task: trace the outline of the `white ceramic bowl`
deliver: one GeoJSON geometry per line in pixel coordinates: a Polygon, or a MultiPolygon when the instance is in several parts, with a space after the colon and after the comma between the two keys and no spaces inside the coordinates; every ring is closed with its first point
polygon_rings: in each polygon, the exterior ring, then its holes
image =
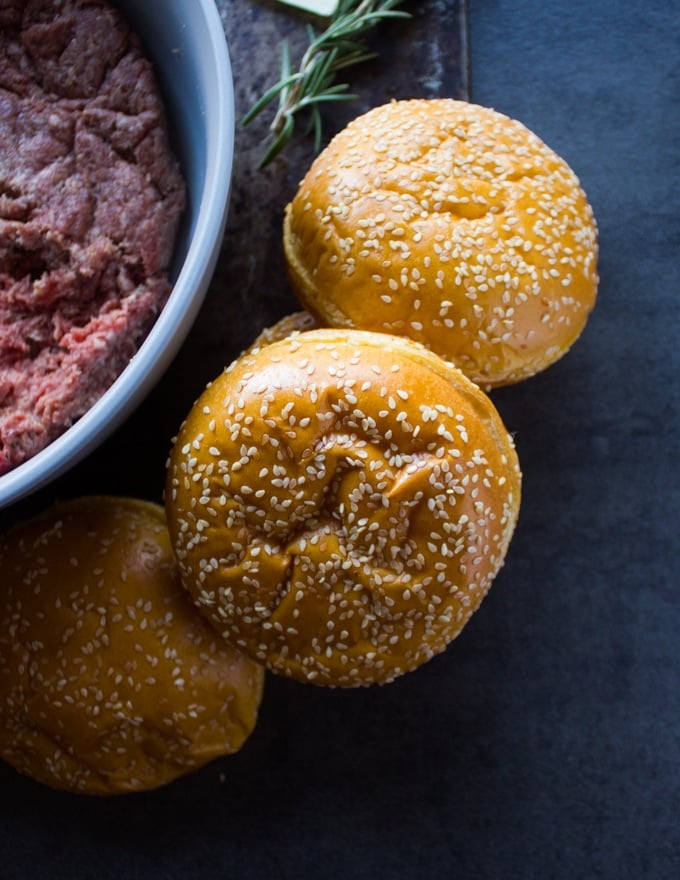
{"type": "Polygon", "coordinates": [[[214,271],[224,233],[232,173],[234,138],[234,94],[231,68],[222,24],[213,0],[118,0],[117,4],[143,42],[153,63],[164,95],[173,145],[181,161],[188,188],[188,211],[178,240],[173,267],[173,288],[168,301],[149,334],[128,366],[104,395],[77,423],[35,456],[0,478],[0,509],[38,489],[68,470],[98,445],[126,419],[163,374],[180,347],[199,310],[214,271]]]}

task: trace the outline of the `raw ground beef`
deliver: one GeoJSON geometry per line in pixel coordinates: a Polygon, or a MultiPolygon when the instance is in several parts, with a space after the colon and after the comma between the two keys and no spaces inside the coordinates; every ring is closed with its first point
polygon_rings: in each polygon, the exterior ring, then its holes
{"type": "Polygon", "coordinates": [[[46,446],[88,410],[120,373],[143,340],[169,293],[167,272],[185,199],[184,182],[167,143],[164,112],[149,62],[116,11],[100,0],[0,0],[0,474],[12,469],[46,446]]]}

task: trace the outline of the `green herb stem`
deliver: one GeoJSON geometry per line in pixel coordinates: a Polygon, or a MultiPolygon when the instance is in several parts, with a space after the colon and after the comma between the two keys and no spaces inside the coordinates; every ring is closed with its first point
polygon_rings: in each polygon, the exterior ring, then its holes
{"type": "Polygon", "coordinates": [[[293,70],[289,44],[284,40],[281,47],[280,80],[265,92],[242,119],[245,126],[277,98],[277,107],[270,126],[271,142],[261,162],[261,168],[270,163],[281,151],[293,136],[297,114],[307,110],[316,150],[320,149],[323,135],[320,108],[321,104],[356,99],[356,95],[349,93],[349,84],[336,82],[338,72],[375,57],[375,53],[368,51],[361,37],[368,30],[386,19],[409,18],[409,13],[395,9],[405,0],[341,0],[326,29],[317,34],[311,26],[307,28],[308,44],[297,69],[293,70]]]}

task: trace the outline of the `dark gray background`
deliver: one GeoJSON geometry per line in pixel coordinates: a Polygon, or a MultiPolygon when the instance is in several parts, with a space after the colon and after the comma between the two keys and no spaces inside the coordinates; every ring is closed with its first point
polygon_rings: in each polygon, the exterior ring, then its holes
{"type": "MultiPolygon", "coordinates": [[[[620,3],[613,0],[471,0],[469,7],[470,82],[455,2],[409,3],[418,12],[412,28],[392,28],[382,39],[388,59],[357,77],[365,101],[397,91],[408,97],[408,69],[412,94],[463,95],[521,119],[573,165],[593,204],[601,232],[600,300],[583,336],[568,356],[541,376],[492,395],[517,441],[525,475],[523,510],[507,563],[477,615],[445,654],[386,688],[339,693],[269,678],[258,727],[242,752],[157,792],[115,800],[84,800],[46,790],[0,766],[0,879],[5,880],[81,878],[241,880],[502,878],[664,880],[680,876],[680,602],[678,570],[678,198],[678,2],[620,3]]],[[[295,307],[282,279],[278,240],[282,198],[292,191],[310,156],[304,145],[263,174],[255,170],[259,130],[238,133],[234,196],[224,252],[206,307],[183,351],[147,404],[111,441],[48,494],[112,490],[160,498],[163,464],[170,437],[194,395],[264,324],[295,307]]],[[[243,111],[275,55],[276,34],[300,27],[302,19],[257,0],[227,0],[219,5],[233,46],[237,98],[243,111]]],[[[44,494],[16,508],[14,517],[48,499],[44,494]]]]}

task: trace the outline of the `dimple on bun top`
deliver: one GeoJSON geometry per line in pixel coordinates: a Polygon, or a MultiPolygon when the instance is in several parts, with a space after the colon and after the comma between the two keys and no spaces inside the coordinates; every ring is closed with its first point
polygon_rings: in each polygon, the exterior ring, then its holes
{"type": "Polygon", "coordinates": [[[520,471],[513,443],[488,397],[457,369],[410,339],[362,331],[322,329],[306,331],[249,350],[208,386],[189,413],[170,454],[166,491],[169,527],[185,587],[226,640],[274,672],[315,684],[347,687],[385,682],[422,664],[447,646],[479,605],[504,560],[519,511],[520,471]]]}
{"type": "Polygon", "coordinates": [[[597,288],[597,232],[593,213],[578,180],[566,162],[521,123],[486,107],[448,99],[396,101],[376,108],[352,121],[315,160],[285,212],[284,247],[291,284],[302,303],[324,325],[359,328],[408,336],[453,362],[483,388],[514,383],[543,370],[563,355],[582,332],[595,301],[597,288]]]}
{"type": "Polygon", "coordinates": [[[224,643],[194,607],[180,583],[162,506],[134,499],[89,496],[61,503],[10,530],[0,541],[0,756],[21,772],[51,786],[85,794],[117,794],[155,788],[216,758],[239,749],[255,725],[263,684],[263,669],[224,643]]]}

